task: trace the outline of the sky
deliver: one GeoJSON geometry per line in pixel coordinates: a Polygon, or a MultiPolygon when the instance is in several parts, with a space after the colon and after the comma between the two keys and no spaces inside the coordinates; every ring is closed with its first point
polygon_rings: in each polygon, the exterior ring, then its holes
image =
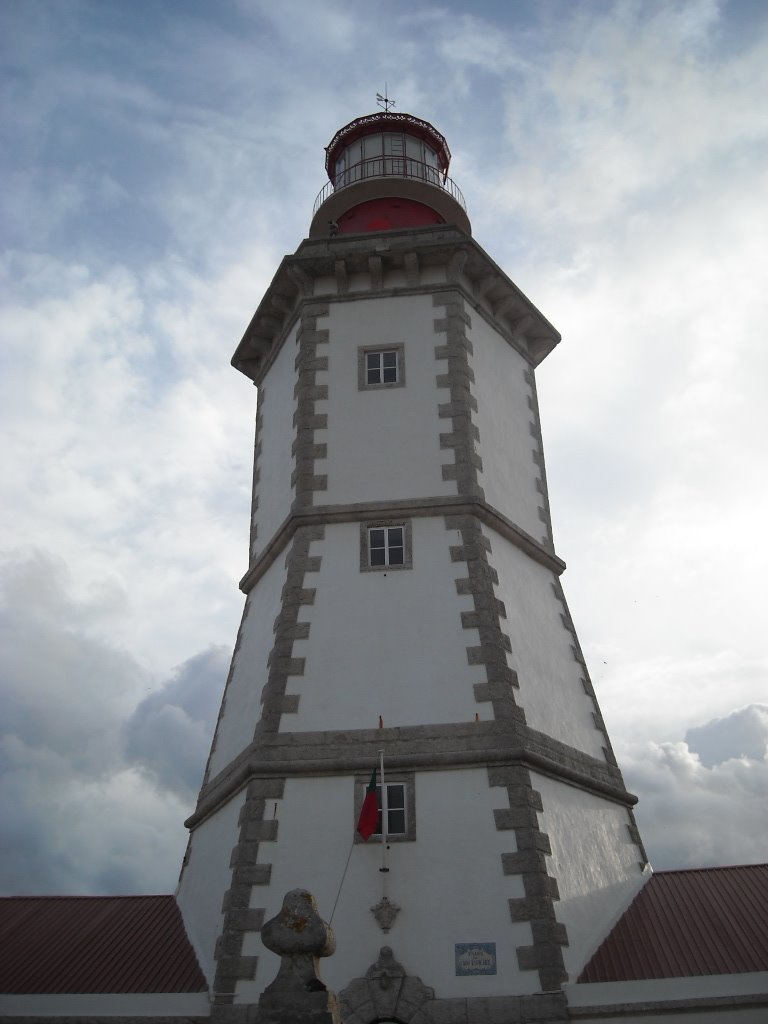
{"type": "Polygon", "coordinates": [[[768,846],[768,675],[766,595],[768,307],[768,5],[744,0],[551,0],[473,3],[219,0],[0,0],[3,93],[0,417],[3,500],[0,507],[0,812],[2,893],[145,893],[173,891],[244,600],[236,585],[246,569],[255,390],[228,362],[281,258],[303,240],[324,178],[323,148],[341,125],[373,109],[385,84],[398,109],[426,118],[447,136],[453,155],[451,174],[466,198],[475,238],[561,332],[564,339],[537,372],[556,549],[569,565],[562,579],[601,706],[655,869],[761,861],[768,846]]]}

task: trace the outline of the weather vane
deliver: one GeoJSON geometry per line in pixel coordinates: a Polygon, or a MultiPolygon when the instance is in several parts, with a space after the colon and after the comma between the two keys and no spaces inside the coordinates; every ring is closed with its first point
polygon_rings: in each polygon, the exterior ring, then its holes
{"type": "Polygon", "coordinates": [[[385,113],[387,113],[391,107],[395,107],[395,101],[388,98],[387,93],[387,84],[385,81],[385,90],[384,94],[378,93],[376,95],[377,104],[384,109],[385,113]]]}

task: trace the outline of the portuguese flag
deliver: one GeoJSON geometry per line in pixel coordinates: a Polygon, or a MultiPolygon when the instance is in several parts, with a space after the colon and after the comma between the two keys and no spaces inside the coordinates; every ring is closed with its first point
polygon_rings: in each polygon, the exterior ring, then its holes
{"type": "Polygon", "coordinates": [[[357,825],[357,831],[366,842],[377,830],[379,811],[376,778],[377,769],[374,768],[368,785],[366,789],[363,803],[357,825]]]}

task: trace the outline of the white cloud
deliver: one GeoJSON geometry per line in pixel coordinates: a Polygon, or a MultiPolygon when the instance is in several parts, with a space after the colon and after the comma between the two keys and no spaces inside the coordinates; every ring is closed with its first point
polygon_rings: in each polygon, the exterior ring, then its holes
{"type": "Polygon", "coordinates": [[[768,739],[768,705],[751,705],[732,712],[729,716],[712,720],[703,725],[689,728],[685,737],[689,750],[698,756],[702,764],[707,768],[718,766],[732,759],[749,760],[756,762],[766,762],[768,739]]]}
{"type": "Polygon", "coordinates": [[[218,286],[158,264],[139,277],[119,267],[101,275],[46,257],[16,257],[18,299],[6,315],[7,371],[3,376],[3,408],[13,442],[3,457],[8,500],[0,514],[3,534],[21,546],[44,542],[77,567],[75,586],[87,587],[97,578],[112,577],[130,597],[130,615],[111,626],[125,642],[136,643],[140,630],[154,630],[161,614],[167,619],[164,646],[154,645],[153,665],[162,672],[186,656],[191,620],[208,621],[211,641],[230,641],[229,631],[236,629],[235,584],[246,564],[254,390],[230,370],[227,356],[239,336],[253,286],[250,278],[259,254],[249,265],[224,269],[218,286]],[[184,623],[171,600],[194,580],[201,588],[201,599],[186,609],[184,623]],[[202,557],[201,536],[211,551],[215,542],[218,562],[202,557]],[[243,529],[236,535],[229,530],[230,516],[239,513],[243,529]],[[223,326],[229,339],[222,353],[217,343],[223,326]],[[212,606],[224,615],[211,625],[212,606]]]}
{"type": "Polygon", "coordinates": [[[636,818],[655,869],[762,862],[768,842],[768,821],[765,814],[765,797],[768,792],[768,761],[765,754],[768,737],[768,709],[763,705],[735,710],[729,715],[688,731],[687,742],[637,744],[623,751],[622,761],[626,783],[640,795],[636,818]],[[710,755],[700,758],[697,749],[707,750],[710,755]]]}
{"type": "Polygon", "coordinates": [[[764,110],[753,100],[764,88],[767,73],[760,39],[742,51],[714,61],[711,51],[719,15],[716,4],[687,4],[685,12],[662,5],[656,8],[622,4],[586,9],[561,24],[559,46],[545,55],[546,67],[532,60],[521,88],[508,92],[506,134],[516,158],[504,178],[496,174],[497,199],[508,204],[539,231],[562,233],[563,225],[577,225],[584,231],[597,224],[609,228],[609,219],[647,211],[669,202],[669,190],[695,191],[715,173],[721,181],[734,171],[734,148],[764,142],[768,125],[764,110]],[[728,156],[727,169],[717,162],[728,156]]]}
{"type": "Polygon", "coordinates": [[[724,740],[715,726],[691,726],[763,699],[767,668],[762,643],[766,449],[764,240],[768,234],[766,164],[766,27],[726,3],[481,4],[394,4],[362,13],[352,2],[242,3],[154,18],[53,3],[6,14],[14,50],[8,73],[12,102],[5,125],[3,206],[14,247],[2,256],[5,302],[0,395],[5,493],[0,532],[9,544],[58,554],[6,558],[4,628],[15,643],[5,682],[14,725],[5,741],[20,871],[72,890],[161,886],[135,845],[154,851],[168,879],[180,840],[163,823],[182,820],[209,724],[222,653],[233,645],[242,599],[235,586],[246,565],[254,391],[227,363],[283,252],[299,244],[323,175],[323,148],[339,124],[369,110],[386,80],[399,106],[434,121],[454,150],[453,175],[467,196],[477,239],[566,336],[538,373],[556,539],[570,569],[563,580],[613,739],[642,795],[641,824],[669,864],[709,858],[751,859],[755,845],[739,827],[762,769],[751,744],[758,711],[743,712],[741,751],[710,765],[724,740]],[[668,845],[665,787],[693,822],[668,845]],[[74,823],[90,825],[91,845],[83,850],[74,823]]]}

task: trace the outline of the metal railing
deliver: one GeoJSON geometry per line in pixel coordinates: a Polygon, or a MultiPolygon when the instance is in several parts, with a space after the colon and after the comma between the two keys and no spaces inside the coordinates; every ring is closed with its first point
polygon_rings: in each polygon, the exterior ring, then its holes
{"type": "Polygon", "coordinates": [[[422,181],[446,191],[466,211],[466,205],[461,191],[451,178],[442,176],[436,167],[405,156],[392,156],[388,155],[365,159],[336,174],[334,181],[329,181],[318,194],[313,207],[313,217],[322,204],[330,195],[358,182],[373,178],[392,177],[422,181]]]}

